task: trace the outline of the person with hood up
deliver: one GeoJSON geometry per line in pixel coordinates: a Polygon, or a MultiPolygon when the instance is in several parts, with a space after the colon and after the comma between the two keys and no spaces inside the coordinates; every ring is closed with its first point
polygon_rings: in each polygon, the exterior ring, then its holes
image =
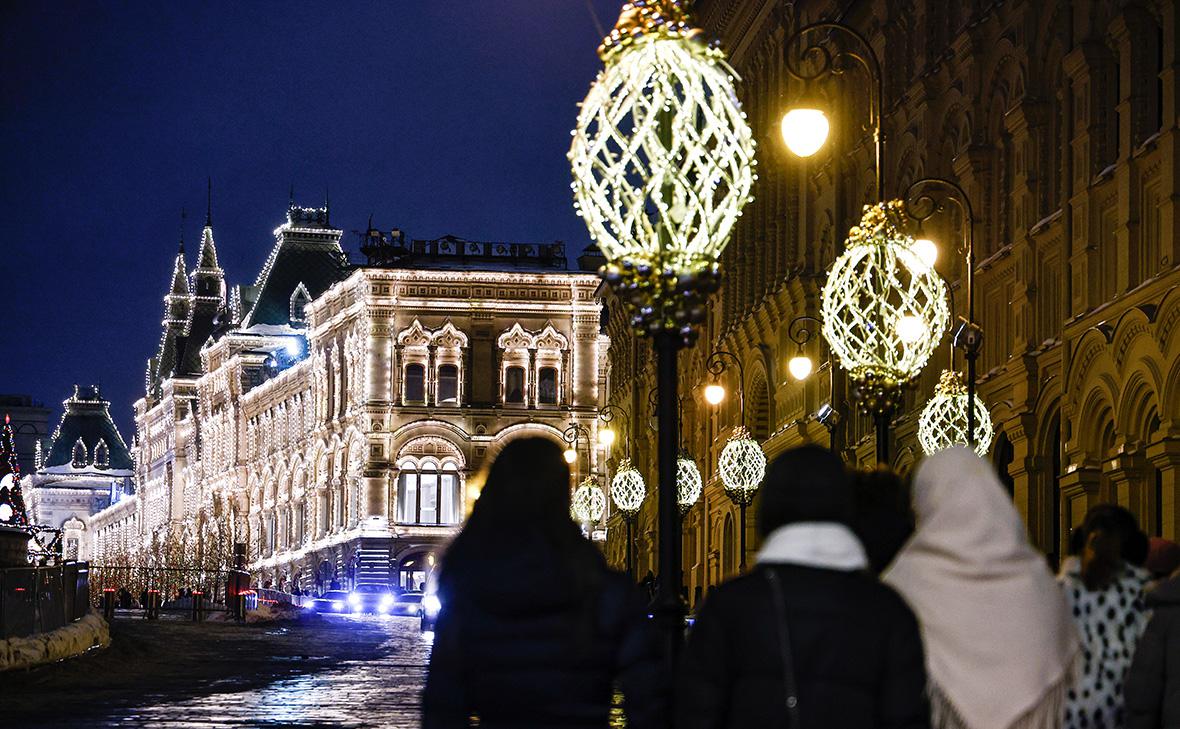
{"type": "Polygon", "coordinates": [[[1024,526],[992,467],[964,446],[938,452],[923,461],[914,477],[913,494],[917,528],[882,578],[899,592],[917,614],[926,651],[933,726],[937,729],[1055,729],[1061,726],[1065,697],[1080,644],[1064,600],[1043,557],[1028,542],[1024,526]]]}
{"type": "Polygon", "coordinates": [[[1140,640],[1127,676],[1125,691],[1127,729],[1180,729],[1180,571],[1170,578],[1162,581],[1147,595],[1146,604],[1154,612],[1140,640]]]}
{"type": "Polygon", "coordinates": [[[709,591],[685,645],[677,687],[675,716],[677,729],[788,727],[792,729],[873,728],[921,729],[929,726],[929,709],[924,693],[926,683],[922,647],[914,615],[898,595],[867,572],[869,565],[863,546],[850,527],[855,515],[852,478],[836,455],[819,446],[804,446],[784,453],[771,464],[761,492],[757,524],[764,541],[753,570],[709,591]]]}
{"type": "Polygon", "coordinates": [[[442,558],[437,593],[441,604],[423,697],[423,729],[448,729],[467,726],[560,729],[566,727],[607,728],[615,682],[621,688],[629,728],[666,727],[668,696],[660,641],[635,586],[623,574],[610,570],[600,552],[585,538],[570,516],[570,474],[558,444],[536,436],[511,441],[496,458],[471,515],[442,558]]]}

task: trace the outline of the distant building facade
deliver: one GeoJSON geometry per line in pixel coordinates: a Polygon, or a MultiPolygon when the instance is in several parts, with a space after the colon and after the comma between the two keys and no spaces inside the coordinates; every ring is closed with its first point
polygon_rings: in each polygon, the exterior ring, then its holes
{"type": "Polygon", "coordinates": [[[218,530],[249,545],[250,565],[262,584],[305,589],[369,582],[419,589],[432,568],[438,546],[454,535],[476,493],[472,478],[506,442],[523,435],[540,435],[559,441],[572,419],[594,429],[605,370],[607,339],[601,335],[597,276],[569,270],[563,244],[474,243],[453,237],[424,241],[370,229],[362,240],[366,265],[350,264],[325,208],[292,207],[256,283],[225,290],[223,272],[217,267],[211,224],[206,224],[198,266],[186,280],[183,253],[177,257],[159,350],[149,363],[145,398],[136,404],[137,505],[116,504],[102,518],[110,544],[179,538],[188,550],[205,551],[218,530]]]}
{"type": "Polygon", "coordinates": [[[27,480],[27,503],[32,523],[62,530],[62,554],[65,559],[89,559],[93,556],[94,534],[91,523],[92,516],[125,499],[134,499],[134,466],[131,453],[110,416],[108,402],[102,398],[99,386],[76,386],[73,395],[63,402],[64,413],[49,441],[38,468],[27,480]]]}
{"type": "Polygon", "coordinates": [[[39,465],[37,458],[42,451],[48,447],[51,411],[41,403],[36,401],[30,395],[0,395],[0,420],[6,416],[10,418],[14,433],[14,442],[17,453],[18,464],[23,475],[28,476],[35,472],[39,465]]]}
{"type": "MultiPolygon", "coordinates": [[[[924,175],[947,177],[964,187],[975,210],[977,318],[987,336],[980,361],[980,390],[998,432],[991,453],[1037,546],[1056,560],[1088,507],[1115,501],[1133,510],[1148,533],[1180,538],[1180,231],[1177,226],[1180,144],[1177,62],[1180,23],[1175,2],[1116,3],[774,2],[767,0],[699,0],[694,11],[710,36],[719,37],[741,79],[738,91],[760,145],[757,187],[722,261],[725,279],[695,348],[681,353],[684,443],[699,464],[707,485],[702,501],[685,516],[683,565],[690,596],[734,574],[740,561],[738,512],[721,490],[716,469],[718,454],[738,421],[736,374],[727,377],[730,396],[719,409],[710,409],[695,386],[708,382],[703,363],[716,346],[743,358],[746,423],[770,457],[798,443],[830,441],[816,413],[829,402],[844,416],[835,433],[850,461],[866,466],[875,459],[871,422],[849,408],[845,375],[821,369],[803,384],[789,378],[785,362],[796,352],[787,327],[795,315],[818,316],[819,292],[844,235],[877,193],[860,68],[825,83],[835,122],[827,150],[805,161],[783,147],[777,128],[786,103],[799,89],[783,67],[783,8],[790,28],[837,16],[866,36],[881,59],[885,76],[886,194],[895,197],[924,175]]],[[[654,435],[646,426],[646,396],[655,380],[647,343],[631,337],[624,312],[611,305],[612,362],[609,401],[632,406],[637,459],[650,484],[655,482],[654,435]]],[[[945,339],[894,424],[893,465],[905,472],[920,458],[915,421],[949,357],[945,339]]],[[[938,269],[961,293],[964,266],[954,244],[962,234],[961,221],[940,221],[926,231],[942,243],[938,269]]],[[[641,575],[655,563],[655,499],[648,499],[636,530],[641,575]]],[[[625,529],[612,529],[608,553],[621,566],[625,529]]],[[[819,336],[807,348],[818,364],[829,356],[819,336]]],[[[962,293],[953,301],[959,315],[966,313],[962,293]]],[[[757,548],[751,518],[749,548],[757,548]]]]}

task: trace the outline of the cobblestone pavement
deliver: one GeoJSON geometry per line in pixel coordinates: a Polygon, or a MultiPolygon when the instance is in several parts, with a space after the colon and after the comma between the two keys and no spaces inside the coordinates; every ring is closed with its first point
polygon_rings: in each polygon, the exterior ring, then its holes
{"type": "Polygon", "coordinates": [[[21,673],[4,674],[0,689],[7,727],[371,727],[418,728],[420,696],[430,645],[419,632],[417,619],[329,616],[309,623],[262,626],[116,618],[112,626],[112,647],[83,657],[21,673]]]}

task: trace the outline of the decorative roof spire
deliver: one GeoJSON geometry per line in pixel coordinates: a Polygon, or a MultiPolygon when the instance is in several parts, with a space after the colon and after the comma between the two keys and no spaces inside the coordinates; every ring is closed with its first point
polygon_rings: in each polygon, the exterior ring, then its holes
{"type": "Polygon", "coordinates": [[[188,296],[189,290],[186,274],[185,253],[182,240],[174,264],[174,268],[169,299],[173,296],[188,296]]]}
{"type": "Polygon", "coordinates": [[[184,251],[184,228],[186,217],[186,210],[182,207],[181,214],[181,221],[179,237],[179,254],[183,259],[184,251]]]}
{"type": "Polygon", "coordinates": [[[207,212],[205,225],[207,228],[212,226],[211,207],[211,199],[212,193],[211,176],[207,178],[207,212]]]}

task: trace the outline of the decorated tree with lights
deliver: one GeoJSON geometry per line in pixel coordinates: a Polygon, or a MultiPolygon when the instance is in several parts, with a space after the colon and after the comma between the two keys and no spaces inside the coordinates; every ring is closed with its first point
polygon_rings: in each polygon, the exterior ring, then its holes
{"type": "Polygon", "coordinates": [[[13,429],[10,422],[10,417],[6,415],[2,433],[0,433],[0,525],[20,527],[27,527],[29,522],[20,485],[21,476],[16,454],[13,429]]]}

